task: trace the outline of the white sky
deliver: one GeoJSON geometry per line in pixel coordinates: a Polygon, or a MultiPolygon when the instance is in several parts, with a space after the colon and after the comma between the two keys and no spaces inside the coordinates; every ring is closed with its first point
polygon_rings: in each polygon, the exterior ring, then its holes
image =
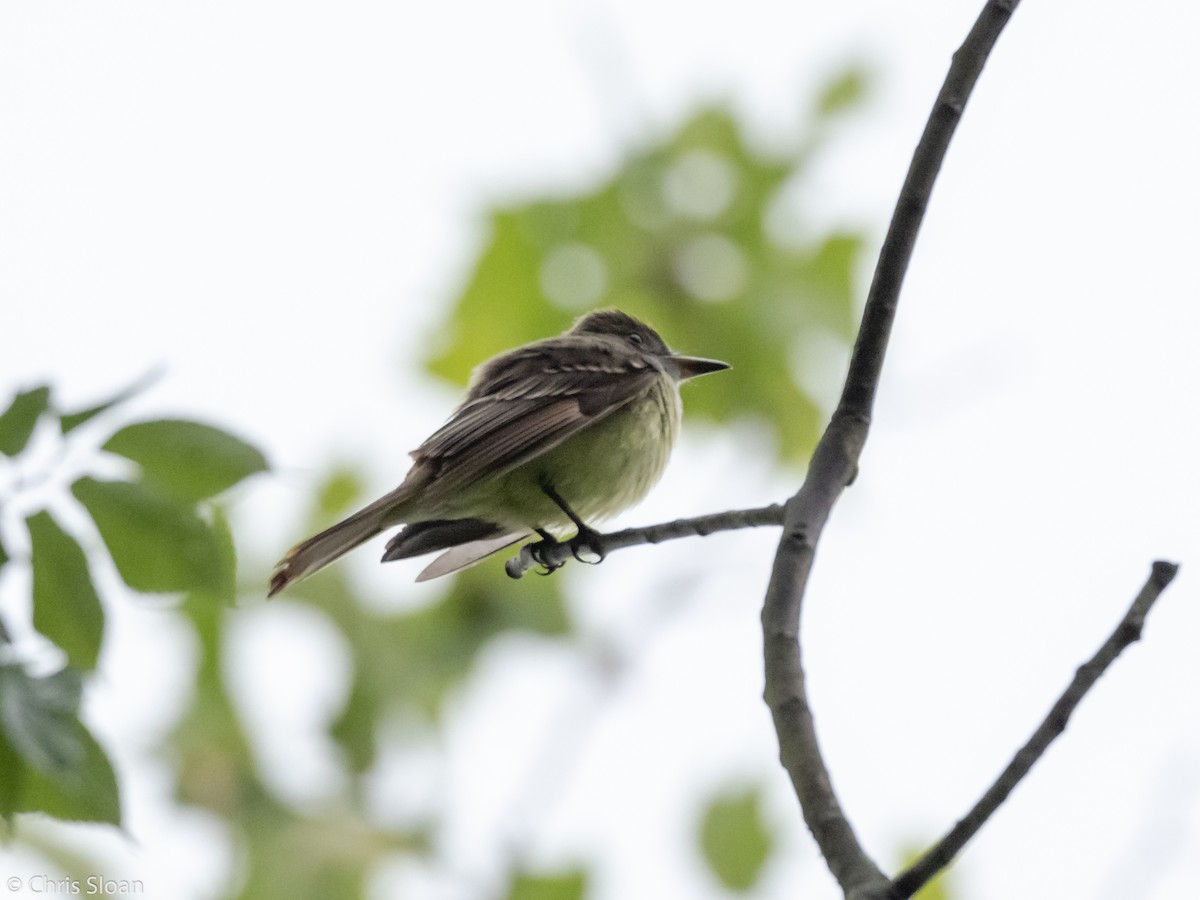
{"type": "MultiPolygon", "coordinates": [[[[280,472],[245,491],[244,512],[269,557],[294,534],[289,520],[332,455],[369,463],[382,491],[403,474],[404,454],[447,414],[453,393],[411,380],[411,359],[483,238],[480,213],[488,202],[590,184],[632,146],[671,127],[702,99],[731,98],[760,139],[784,143],[819,80],[851,55],[868,60],[882,77],[868,110],[842,133],[807,185],[811,219],[882,231],[929,105],[979,3],[849,3],[473,0],[441,4],[156,2],[12,2],[0,7],[0,388],[50,379],[69,403],[88,403],[163,362],[168,375],[140,405],[146,413],[190,414],[233,427],[268,451],[280,472]]],[[[1184,563],[1145,635],[1086,701],[1063,738],[968,850],[956,871],[965,896],[1175,900],[1200,891],[1200,654],[1197,379],[1200,313],[1193,269],[1200,231],[1198,6],[1178,1],[1128,5],[1025,2],[999,44],[953,144],[910,269],[862,476],[837,510],[820,553],[805,619],[805,645],[819,727],[838,787],[864,840],[885,866],[898,844],[937,836],[967,809],[1118,619],[1157,557],[1184,563]]],[[[496,875],[495,839],[520,792],[480,789],[527,778],[545,736],[598,694],[606,698],[561,796],[539,799],[521,854],[551,865],[598,845],[605,865],[596,898],[719,897],[691,858],[694,791],[742,775],[777,792],[771,815],[796,822],[762,702],[757,613],[773,541],[765,532],[623,554],[576,576],[579,618],[629,658],[622,682],[605,690],[552,647],[516,638],[495,649],[454,713],[450,744],[455,849],[477,887],[496,875]],[[704,587],[645,634],[662,597],[679,588],[673,561],[704,587]],[[470,749],[525,730],[535,737],[500,745],[484,770],[470,749]],[[628,584],[650,577],[652,590],[628,594],[628,584]]],[[[118,603],[92,713],[123,767],[133,845],[117,835],[73,828],[161,898],[212,898],[230,859],[219,832],[200,814],[164,820],[165,772],[133,767],[177,710],[187,640],[142,601],[118,603]]],[[[348,661],[321,621],[282,603],[246,608],[234,661],[255,710],[272,705],[284,740],[263,750],[285,792],[331,769],[324,747],[302,735],[338,704],[348,661]],[[316,697],[304,709],[281,702],[300,693],[316,697]]],[[[686,441],[661,488],[628,520],[645,521],[776,499],[791,487],[752,464],[730,477],[754,435],[686,441]]],[[[794,826],[760,896],[836,896],[807,836],[794,826]]],[[[379,874],[381,898],[395,885],[447,900],[476,894],[398,864],[379,874]]],[[[410,573],[353,559],[364,580],[393,588],[410,573]]],[[[402,804],[422,787],[399,770],[380,781],[402,804]]],[[[40,863],[2,848],[0,873],[37,874],[40,863]]],[[[25,589],[9,572],[0,587],[5,611],[25,589]]]]}

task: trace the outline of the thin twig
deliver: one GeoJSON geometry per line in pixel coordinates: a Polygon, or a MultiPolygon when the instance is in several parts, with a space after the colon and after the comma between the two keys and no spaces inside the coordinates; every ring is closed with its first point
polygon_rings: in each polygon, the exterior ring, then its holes
{"type": "Polygon", "coordinates": [[[991,0],[984,8],[962,47],[958,50],[917,147],[880,254],[839,406],[817,447],[805,482],[786,506],[785,523],[762,613],[766,678],[765,699],[772,712],[780,744],[781,761],[789,773],[807,823],[835,877],[848,898],[884,897],[891,885],[859,843],[834,792],[817,741],[812,714],[808,704],[799,641],[801,605],[818,541],[836,498],[855,475],[866,436],[901,287],[932,189],[949,143],[986,59],[1018,0],[991,0]]]}
{"type": "MultiPolygon", "coordinates": [[[[643,544],[655,544],[669,540],[694,536],[706,536],[715,532],[783,524],[783,505],[773,504],[764,507],[713,514],[599,535],[590,542],[604,557],[616,550],[643,544]]],[[[568,542],[543,547],[539,553],[540,560],[534,560],[529,544],[521,548],[520,554],[506,562],[506,572],[513,578],[520,578],[528,571],[543,565],[552,569],[572,558],[572,552],[568,542]]]]}
{"type": "Polygon", "coordinates": [[[1161,593],[1172,581],[1178,569],[1178,564],[1158,561],[1153,564],[1149,578],[1114,631],[1091,659],[1077,670],[1074,678],[1028,741],[966,816],[915,864],[895,879],[891,896],[896,900],[909,898],[951,861],[996,810],[1052,743],[1064,730],[1071,715],[1085,695],[1095,684],[1108,667],[1126,647],[1140,638],[1146,615],[1161,593]]]}

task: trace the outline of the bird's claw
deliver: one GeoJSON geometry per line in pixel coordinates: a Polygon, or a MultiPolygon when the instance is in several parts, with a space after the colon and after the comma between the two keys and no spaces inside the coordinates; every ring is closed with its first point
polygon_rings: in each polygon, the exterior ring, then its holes
{"type": "MultiPolygon", "coordinates": [[[[590,528],[581,528],[566,544],[573,558],[579,562],[592,565],[598,564],[603,561],[606,555],[600,533],[590,528]]],[[[540,568],[538,575],[549,575],[566,565],[564,560],[555,560],[549,550],[564,543],[547,533],[539,532],[543,535],[541,540],[527,546],[528,555],[540,568]]]]}
{"type": "Polygon", "coordinates": [[[528,546],[529,555],[537,565],[541,567],[537,574],[544,576],[549,575],[566,564],[562,561],[555,561],[549,558],[546,553],[550,548],[561,543],[551,536],[547,535],[541,540],[528,546]]]}
{"type": "Polygon", "coordinates": [[[592,565],[597,565],[603,561],[606,555],[600,533],[590,528],[581,528],[573,538],[569,541],[568,545],[573,557],[579,562],[592,565]]]}

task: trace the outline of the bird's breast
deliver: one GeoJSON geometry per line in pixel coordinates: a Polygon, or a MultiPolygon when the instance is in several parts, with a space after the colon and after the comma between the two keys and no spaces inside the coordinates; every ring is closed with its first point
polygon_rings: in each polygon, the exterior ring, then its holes
{"type": "MultiPolygon", "coordinates": [[[[562,444],[510,474],[514,481],[512,497],[536,497],[540,490],[527,491],[523,489],[545,479],[581,519],[590,524],[613,516],[641,500],[658,481],[664,471],[680,427],[681,407],[678,389],[667,375],[614,412],[581,430],[562,444]]],[[[569,526],[570,522],[549,500],[542,499],[525,514],[531,526],[555,528],[569,526]]]]}

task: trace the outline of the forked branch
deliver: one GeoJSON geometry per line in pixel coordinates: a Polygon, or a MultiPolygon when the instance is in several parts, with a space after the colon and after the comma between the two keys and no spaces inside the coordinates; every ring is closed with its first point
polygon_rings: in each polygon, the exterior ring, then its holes
{"type": "Polygon", "coordinates": [[[996,810],[1052,743],[1064,730],[1069,718],[1079,703],[1108,667],[1127,646],[1140,638],[1146,617],[1153,604],[1175,576],[1179,566],[1159,560],[1153,564],[1150,576],[1117,627],[1092,658],[1078,669],[1072,681],[1031,737],[967,815],[954,826],[949,833],[910,868],[894,880],[892,896],[897,900],[911,897],[941,869],[945,867],[996,810]]]}
{"type": "Polygon", "coordinates": [[[951,138],[988,55],[1016,5],[1017,0],[989,0],[953,61],[910,164],[879,258],[839,406],[814,453],[812,464],[801,488],[786,504],[785,523],[762,613],[766,684],[764,696],[772,713],[780,745],[781,760],[790,775],[807,823],[830,869],[849,898],[886,897],[891,883],[862,848],[835,794],[817,740],[812,714],[808,703],[799,640],[801,606],[818,541],[837,497],[854,476],[865,441],[902,283],[931,193],[951,138]]]}

